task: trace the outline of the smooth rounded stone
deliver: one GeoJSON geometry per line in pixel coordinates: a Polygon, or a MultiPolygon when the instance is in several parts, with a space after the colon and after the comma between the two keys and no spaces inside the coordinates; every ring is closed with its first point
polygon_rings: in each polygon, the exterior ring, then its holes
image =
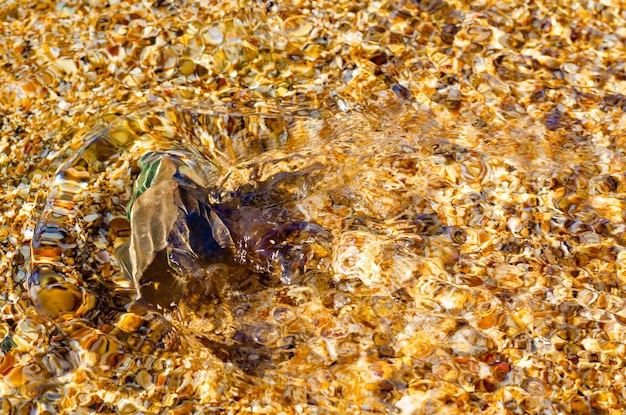
{"type": "Polygon", "coordinates": [[[34,300],[36,307],[43,313],[50,318],[55,319],[63,315],[71,315],[93,307],[95,299],[81,288],[65,281],[65,277],[49,266],[41,266],[34,270],[29,281],[29,291],[31,296],[34,300]]]}
{"type": "Polygon", "coordinates": [[[153,378],[146,370],[142,369],[135,374],[135,382],[144,389],[148,389],[154,385],[153,378]]]}

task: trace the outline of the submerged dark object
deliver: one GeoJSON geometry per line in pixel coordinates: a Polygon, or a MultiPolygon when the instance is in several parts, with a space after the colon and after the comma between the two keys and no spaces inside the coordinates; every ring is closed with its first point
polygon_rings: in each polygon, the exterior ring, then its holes
{"type": "Polygon", "coordinates": [[[209,264],[224,263],[233,266],[245,266],[254,272],[265,274],[287,284],[291,283],[304,266],[310,253],[308,248],[311,242],[319,238],[329,240],[331,235],[318,225],[307,222],[275,223],[263,218],[261,209],[249,205],[243,206],[236,197],[223,204],[209,204],[209,194],[219,172],[216,166],[196,155],[185,151],[149,152],[139,162],[141,172],[135,183],[133,196],[128,205],[127,214],[131,224],[130,242],[120,247],[116,252],[124,270],[134,283],[138,303],[149,308],[169,308],[174,306],[196,286],[190,281],[207,279],[206,268],[209,264]]]}
{"type": "MultiPolygon", "coordinates": [[[[121,213],[117,200],[126,196],[126,188],[119,183],[106,187],[109,172],[120,178],[128,173],[125,158],[134,164],[138,149],[149,147],[160,151],[145,156],[142,162],[143,172],[128,212],[134,210],[132,204],[152,185],[168,177],[161,168],[173,163],[178,177],[172,181],[176,188],[198,189],[215,182],[217,166],[234,165],[267,152],[287,148],[296,152],[309,145],[329,138],[326,121],[332,113],[316,109],[283,107],[278,103],[263,107],[263,111],[249,103],[221,105],[221,103],[183,101],[171,104],[141,106],[118,118],[107,115],[85,129],[68,128],[60,142],[67,141],[65,148],[52,159],[37,199],[37,211],[30,249],[30,256],[25,280],[29,296],[37,310],[53,320],[85,315],[109,298],[101,292],[101,288],[114,289],[112,296],[121,295],[124,299],[133,294],[117,269],[100,269],[101,260],[94,261],[91,255],[102,250],[89,235],[97,226],[91,225],[110,215],[117,216],[121,213]],[[103,203],[102,196],[107,196],[112,203],[103,203]],[[103,183],[107,192],[99,192],[103,183]]],[[[143,283],[141,275],[154,261],[157,252],[152,245],[148,251],[127,246],[117,250],[118,261],[125,269],[125,276],[143,283]]],[[[174,222],[179,221],[177,214],[149,232],[161,228],[168,236],[174,222]]],[[[110,233],[114,247],[129,235],[127,229],[120,234],[110,233]]],[[[164,258],[170,265],[187,256],[183,253],[164,258]]],[[[171,277],[164,275],[163,281],[172,282],[171,277]]],[[[194,197],[206,205],[204,197],[194,197]]],[[[190,266],[197,262],[193,253],[190,266]]],[[[155,220],[165,216],[154,215],[155,220]]],[[[211,229],[225,229],[219,226],[211,229]]]]}
{"type": "Polygon", "coordinates": [[[126,211],[131,223],[130,243],[119,248],[118,255],[126,272],[133,280],[139,300],[154,306],[166,307],[179,300],[184,294],[189,278],[203,276],[203,263],[208,260],[221,261],[229,254],[232,241],[225,224],[207,202],[207,185],[213,181],[218,170],[215,166],[189,152],[147,153],[140,161],[141,173],[136,182],[133,196],[126,211]]]}

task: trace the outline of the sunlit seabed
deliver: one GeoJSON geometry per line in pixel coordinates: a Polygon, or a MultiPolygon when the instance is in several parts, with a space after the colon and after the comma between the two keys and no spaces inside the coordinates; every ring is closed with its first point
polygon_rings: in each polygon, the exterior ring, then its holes
{"type": "MultiPolygon", "coordinates": [[[[617,371],[622,363],[613,360],[624,333],[622,199],[624,175],[611,164],[611,154],[602,149],[583,162],[576,146],[553,152],[553,146],[519,127],[494,131],[460,125],[467,132],[442,129],[409,104],[389,108],[388,118],[364,111],[295,109],[274,111],[177,105],[132,112],[121,118],[106,118],[60,155],[57,171],[50,176],[37,210],[26,286],[40,313],[28,312],[4,346],[8,354],[35,349],[36,361],[24,365],[4,358],[2,395],[45,396],[42,406],[89,407],[104,411],[221,406],[252,397],[259,406],[320,405],[342,414],[355,408],[376,413],[439,404],[478,408],[485,393],[526,399],[530,405],[552,385],[575,388],[574,380],[549,370],[554,360],[592,352],[617,371]],[[308,223],[323,231],[324,236],[278,233],[269,257],[277,266],[255,266],[254,260],[205,263],[206,278],[198,277],[171,307],[127,310],[139,296],[132,281],[122,271],[118,254],[140,230],[128,222],[125,209],[139,171],[137,161],[149,151],[187,152],[215,167],[206,190],[209,205],[230,216],[226,222],[233,236],[261,239],[273,229],[283,229],[294,223],[308,223]],[[86,377],[94,379],[79,391],[72,386],[86,377]],[[295,257],[291,267],[281,267],[281,257],[295,257]],[[593,333],[600,326],[609,338],[596,338],[593,333]]],[[[148,231],[158,225],[143,220],[148,231]]]]}

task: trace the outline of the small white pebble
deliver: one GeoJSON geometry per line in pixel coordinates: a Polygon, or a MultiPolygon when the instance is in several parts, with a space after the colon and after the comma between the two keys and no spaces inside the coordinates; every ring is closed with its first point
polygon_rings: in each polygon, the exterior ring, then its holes
{"type": "Polygon", "coordinates": [[[30,227],[29,227],[24,230],[23,235],[24,240],[30,240],[33,238],[34,234],[34,229],[30,227]]]}
{"type": "Polygon", "coordinates": [[[63,110],[67,111],[70,107],[70,104],[66,101],[61,99],[58,104],[58,107],[63,110]]]}
{"type": "Polygon", "coordinates": [[[16,275],[14,279],[14,282],[19,284],[20,283],[25,280],[26,275],[24,271],[23,270],[19,270],[16,275]]]}
{"type": "Polygon", "coordinates": [[[511,217],[507,220],[507,224],[511,232],[515,233],[519,232],[522,228],[522,223],[519,217],[511,217]]]}
{"type": "Polygon", "coordinates": [[[88,223],[94,222],[96,220],[100,217],[100,214],[96,213],[92,213],[92,214],[87,215],[84,217],[84,221],[88,223]]]}
{"type": "Polygon", "coordinates": [[[99,252],[95,254],[95,259],[101,263],[106,263],[110,261],[110,254],[106,251],[99,251],[99,252]]]}

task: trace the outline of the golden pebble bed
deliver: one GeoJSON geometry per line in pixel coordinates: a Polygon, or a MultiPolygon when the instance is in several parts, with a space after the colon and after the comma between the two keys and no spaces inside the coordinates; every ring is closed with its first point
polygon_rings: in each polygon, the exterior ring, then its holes
{"type": "MultiPolygon", "coordinates": [[[[624,209],[626,192],[626,4],[621,1],[480,1],[408,0],[384,1],[40,1],[5,0],[0,6],[0,410],[3,414],[208,414],[212,413],[305,414],[623,414],[626,410],[626,230],[624,209]],[[58,162],[84,149],[94,125],[115,123],[118,116],[130,116],[125,133],[143,137],[145,109],[191,104],[266,111],[320,111],[325,125],[304,121],[291,131],[300,146],[282,146],[241,159],[225,157],[221,187],[227,194],[290,171],[302,180],[280,189],[292,198],[271,207],[268,218],[313,222],[329,232],[332,242],[318,246],[294,284],[266,283],[259,274],[215,266],[209,270],[219,282],[214,302],[192,307],[184,303],[163,314],[129,312],[132,288],[120,275],[115,239],[129,234],[124,212],[143,146],[107,163],[69,202],[73,254],[58,258],[69,271],[68,281],[96,298],[84,311],[51,317],[34,305],[27,286],[40,257],[33,257],[30,247],[58,162]]],[[[201,151],[222,157],[205,142],[201,151]]]]}

